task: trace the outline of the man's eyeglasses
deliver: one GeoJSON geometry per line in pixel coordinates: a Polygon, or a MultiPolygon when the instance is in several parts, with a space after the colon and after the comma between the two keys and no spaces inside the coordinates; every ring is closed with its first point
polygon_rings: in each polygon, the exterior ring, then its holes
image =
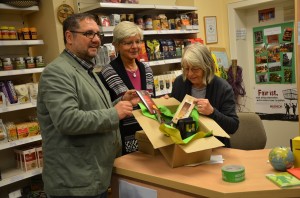
{"type": "Polygon", "coordinates": [[[124,42],[126,41],[122,42],[121,43],[121,44],[126,46],[129,47],[133,47],[134,43],[138,46],[140,46],[140,44],[144,41],[140,40],[136,40],[138,41],[134,41],[124,42]]]}
{"type": "Polygon", "coordinates": [[[92,39],[97,35],[98,38],[101,39],[103,38],[103,34],[100,32],[95,32],[91,31],[83,32],[73,31],[71,31],[69,32],[81,34],[85,36],[90,39],[92,39]]]}

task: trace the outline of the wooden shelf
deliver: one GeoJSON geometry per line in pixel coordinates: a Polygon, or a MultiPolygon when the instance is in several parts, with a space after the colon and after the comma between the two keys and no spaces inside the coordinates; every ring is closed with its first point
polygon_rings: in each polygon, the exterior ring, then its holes
{"type": "Polygon", "coordinates": [[[181,62],[181,58],[177,58],[173,59],[169,59],[161,60],[146,62],[142,62],[146,65],[151,66],[158,66],[168,64],[180,63],[181,62]]]}
{"type": "Polygon", "coordinates": [[[18,104],[14,104],[8,105],[5,107],[0,108],[0,113],[10,112],[24,109],[32,108],[36,107],[36,103],[28,102],[30,103],[18,104]]]}
{"type": "Polygon", "coordinates": [[[45,69],[43,68],[31,68],[33,69],[28,69],[12,70],[4,71],[0,71],[0,77],[2,76],[6,76],[21,75],[27,74],[40,73],[45,69]]]}
{"type": "Polygon", "coordinates": [[[38,45],[42,45],[44,44],[43,40],[1,40],[0,43],[1,48],[3,46],[29,46],[38,45]]]}
{"type": "MultiPolygon", "coordinates": [[[[121,12],[124,13],[124,9],[126,11],[130,10],[130,12],[135,13],[139,13],[143,11],[151,11],[151,13],[167,12],[170,11],[174,13],[174,11],[177,12],[187,12],[196,11],[198,7],[190,6],[171,6],[165,5],[145,4],[136,4],[116,3],[107,3],[99,2],[101,3],[96,3],[92,6],[82,7],[82,9],[80,4],[79,6],[79,12],[88,12],[92,13],[103,12],[107,11],[111,12],[111,9],[118,10],[120,10],[117,12],[121,12]]],[[[83,5],[85,4],[83,2],[79,3],[83,5]]]]}
{"type": "Polygon", "coordinates": [[[35,12],[39,11],[39,7],[38,6],[34,6],[26,8],[21,8],[15,7],[2,3],[0,3],[0,8],[1,14],[10,14],[12,13],[17,14],[21,14],[25,15],[35,12]]]}
{"type": "Polygon", "coordinates": [[[1,177],[2,175],[2,179],[0,182],[0,187],[2,187],[19,181],[32,177],[36,175],[38,175],[42,173],[42,168],[37,168],[25,172],[20,169],[13,169],[7,170],[2,172],[1,177]]]}
{"type": "Polygon", "coordinates": [[[37,136],[33,136],[25,138],[22,139],[9,142],[3,143],[0,144],[0,150],[3,150],[8,148],[12,148],[17,146],[22,145],[33,142],[40,141],[42,139],[41,136],[42,135],[35,135],[37,136]]]}
{"type": "MultiPolygon", "coordinates": [[[[181,30],[145,30],[143,31],[143,35],[157,35],[168,34],[172,35],[177,34],[194,34],[199,33],[199,29],[183,29],[181,30]]],[[[103,32],[105,37],[112,37],[113,35],[112,31],[114,26],[109,26],[111,27],[102,27],[103,32]]]]}

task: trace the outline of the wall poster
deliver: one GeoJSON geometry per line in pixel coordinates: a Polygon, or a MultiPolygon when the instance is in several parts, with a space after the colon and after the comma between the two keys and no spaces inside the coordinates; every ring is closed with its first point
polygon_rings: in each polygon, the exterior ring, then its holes
{"type": "Polygon", "coordinates": [[[278,85],[274,86],[268,85],[260,85],[255,87],[255,99],[256,103],[255,108],[255,112],[259,115],[261,119],[266,120],[270,120],[293,121],[298,121],[298,96],[296,84],[292,85],[278,85]]]}
{"type": "Polygon", "coordinates": [[[259,27],[253,28],[253,44],[254,48],[255,76],[256,84],[288,84],[295,83],[295,70],[294,47],[294,25],[292,21],[287,23],[259,27]]]}
{"type": "Polygon", "coordinates": [[[255,106],[256,110],[255,111],[262,119],[267,120],[298,121],[298,97],[295,76],[296,76],[294,52],[294,26],[293,22],[272,25],[253,28],[254,63],[255,79],[257,85],[255,87],[255,99],[256,103],[255,106]]]}

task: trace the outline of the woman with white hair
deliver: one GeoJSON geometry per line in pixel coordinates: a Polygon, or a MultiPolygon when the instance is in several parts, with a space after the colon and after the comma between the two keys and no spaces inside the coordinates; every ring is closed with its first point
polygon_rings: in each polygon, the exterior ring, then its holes
{"type": "MultiPolygon", "coordinates": [[[[190,95],[198,99],[195,101],[198,112],[203,115],[210,117],[220,125],[224,131],[225,131],[229,134],[235,133],[239,125],[239,120],[236,111],[236,107],[233,90],[227,81],[215,75],[215,64],[210,52],[207,47],[199,43],[196,43],[189,45],[185,48],[181,63],[183,74],[177,77],[174,82],[171,97],[173,97],[180,101],[182,101],[186,94],[190,95]]],[[[226,147],[230,147],[230,141],[226,138],[219,138],[224,143],[226,147]]]]}
{"type": "MultiPolygon", "coordinates": [[[[118,98],[123,96],[126,91],[131,89],[140,90],[146,90],[152,94],[154,85],[153,82],[153,74],[151,68],[145,65],[137,60],[141,46],[140,48],[143,38],[143,32],[136,24],[127,21],[123,21],[114,28],[113,35],[113,44],[116,50],[117,58],[112,61],[108,65],[104,66],[99,75],[99,76],[110,93],[111,99],[113,101],[118,98]]],[[[135,137],[135,132],[142,129],[133,116],[120,120],[120,129],[122,141],[122,151],[123,155],[136,151],[138,147],[135,137]]],[[[138,109],[137,105],[134,109],[138,109]]]]}

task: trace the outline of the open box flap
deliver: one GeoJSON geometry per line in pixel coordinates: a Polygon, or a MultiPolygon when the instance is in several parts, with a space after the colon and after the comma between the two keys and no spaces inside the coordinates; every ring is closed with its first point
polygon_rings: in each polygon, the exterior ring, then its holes
{"type": "Polygon", "coordinates": [[[144,131],[155,149],[169,145],[174,144],[174,143],[171,138],[164,135],[159,129],[159,125],[158,121],[152,119],[147,117],[142,114],[141,110],[137,110],[133,111],[133,113],[134,116],[144,131]]]}
{"type": "Polygon", "coordinates": [[[214,136],[224,137],[226,138],[230,138],[230,137],[216,122],[212,119],[208,117],[201,115],[199,115],[199,122],[200,130],[206,131],[210,131],[212,130],[214,136]]]}
{"type": "Polygon", "coordinates": [[[188,144],[184,145],[179,145],[183,151],[184,150],[186,153],[190,153],[205,150],[220,147],[224,146],[224,144],[216,138],[212,136],[212,137],[203,138],[199,139],[197,139],[193,141],[188,144]]]}

